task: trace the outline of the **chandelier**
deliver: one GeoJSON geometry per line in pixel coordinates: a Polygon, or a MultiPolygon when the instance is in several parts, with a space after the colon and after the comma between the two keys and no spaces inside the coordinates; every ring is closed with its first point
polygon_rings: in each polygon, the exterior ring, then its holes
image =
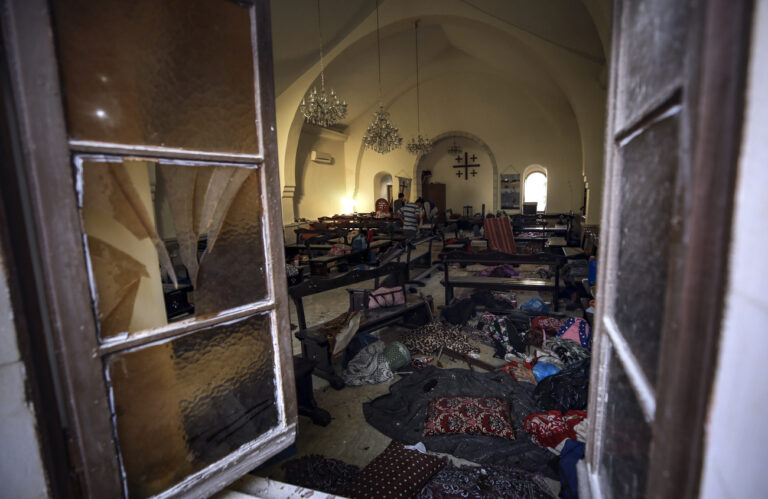
{"type": "Polygon", "coordinates": [[[417,93],[416,91],[417,103],[417,137],[410,140],[407,146],[408,152],[415,155],[420,156],[427,154],[432,150],[432,141],[425,136],[422,136],[420,132],[420,90],[418,37],[418,26],[419,22],[418,20],[414,22],[416,57],[417,93]]]}
{"type": "Polygon", "coordinates": [[[452,145],[446,150],[452,155],[458,155],[462,153],[463,151],[461,147],[456,143],[455,137],[454,136],[452,143],[452,145]]]}
{"type": "Polygon", "coordinates": [[[324,74],[324,64],[323,43],[320,19],[320,0],[317,0],[318,22],[318,29],[320,45],[320,62],[321,66],[320,79],[320,93],[315,86],[307,97],[303,99],[299,109],[304,116],[307,122],[316,125],[323,127],[328,127],[336,123],[346,117],[347,113],[347,104],[338,97],[332,88],[329,94],[326,93],[324,74]]]}
{"type": "Polygon", "coordinates": [[[362,140],[365,147],[372,149],[380,154],[385,154],[395,149],[399,148],[402,144],[402,138],[399,134],[398,128],[394,126],[390,119],[390,115],[384,108],[382,104],[381,65],[381,52],[379,18],[379,2],[376,0],[376,7],[377,33],[378,57],[379,108],[374,114],[371,122],[362,140]]]}
{"type": "Polygon", "coordinates": [[[378,110],[374,113],[373,119],[366,132],[363,138],[364,145],[380,154],[385,154],[400,147],[403,139],[398,132],[398,128],[391,123],[389,114],[381,105],[378,110]]]}

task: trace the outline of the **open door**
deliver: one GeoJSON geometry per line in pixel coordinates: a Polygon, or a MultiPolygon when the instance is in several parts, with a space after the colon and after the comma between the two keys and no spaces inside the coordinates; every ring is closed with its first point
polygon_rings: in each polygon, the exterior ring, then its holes
{"type": "Polygon", "coordinates": [[[38,282],[48,324],[52,355],[76,484],[70,488],[88,497],[209,496],[292,443],[296,433],[296,408],[284,262],[275,127],[269,1],[191,0],[53,0],[4,2],[2,24],[24,157],[19,163],[21,197],[28,200],[26,214],[35,243],[28,276],[38,282]]]}
{"type": "Polygon", "coordinates": [[[751,9],[750,1],[639,0],[614,2],[613,47],[606,142],[605,181],[596,324],[589,410],[591,425],[587,448],[585,478],[594,497],[696,497],[699,484],[704,423],[711,384],[722,307],[733,190],[740,131],[751,9]]]}

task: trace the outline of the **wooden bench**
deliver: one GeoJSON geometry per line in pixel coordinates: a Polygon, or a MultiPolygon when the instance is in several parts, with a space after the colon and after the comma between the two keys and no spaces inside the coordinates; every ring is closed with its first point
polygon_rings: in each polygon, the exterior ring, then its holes
{"type": "Polygon", "coordinates": [[[348,289],[350,306],[349,311],[362,311],[362,315],[357,333],[369,333],[391,325],[401,325],[409,327],[418,327],[430,321],[433,311],[432,298],[407,293],[405,288],[408,266],[401,262],[389,262],[375,268],[367,270],[356,269],[333,278],[315,277],[289,288],[289,294],[296,307],[299,325],[299,329],[295,336],[301,341],[302,357],[315,361],[314,374],[328,380],[335,389],[343,389],[344,383],[332,365],[330,344],[322,330],[323,323],[308,327],[302,300],[308,296],[374,279],[374,288],[379,287],[379,282],[388,287],[400,287],[406,299],[404,304],[392,307],[368,309],[368,300],[372,290],[362,289],[348,289]]]}
{"type": "Polygon", "coordinates": [[[445,286],[445,303],[449,305],[453,297],[453,291],[455,287],[472,288],[494,290],[516,290],[543,291],[552,293],[554,310],[557,311],[561,268],[565,261],[563,256],[546,253],[532,254],[510,254],[499,252],[476,253],[452,252],[441,256],[445,269],[444,279],[440,282],[445,286]],[[475,276],[451,276],[450,266],[457,263],[463,266],[474,264],[494,265],[511,264],[532,264],[549,267],[553,277],[548,279],[540,278],[475,276]]]}
{"type": "Polygon", "coordinates": [[[385,250],[391,243],[391,241],[385,240],[376,240],[371,242],[367,248],[340,255],[324,255],[317,257],[310,256],[309,265],[310,263],[310,273],[313,275],[328,275],[330,264],[342,261],[349,263],[364,263],[367,256],[371,250],[385,250]]]}

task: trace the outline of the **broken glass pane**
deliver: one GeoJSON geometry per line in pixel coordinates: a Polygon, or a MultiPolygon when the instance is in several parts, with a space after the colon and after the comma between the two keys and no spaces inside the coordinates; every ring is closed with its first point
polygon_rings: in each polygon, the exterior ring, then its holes
{"type": "Polygon", "coordinates": [[[130,352],[112,355],[106,360],[107,378],[110,383],[119,447],[130,497],[144,497],[161,492],[230,453],[277,425],[278,418],[274,369],[274,355],[268,315],[256,315],[237,322],[206,329],[157,345],[130,352]]]}
{"type": "Polygon", "coordinates": [[[249,9],[230,1],[192,0],[99,0],[54,0],[53,13],[68,129],[72,139],[135,145],[160,146],[218,152],[257,154],[258,150],[254,96],[254,76],[249,9]]]}
{"type": "Polygon", "coordinates": [[[97,161],[85,159],[82,163],[82,215],[102,339],[165,325],[170,321],[212,315],[266,298],[265,256],[263,246],[261,192],[259,170],[232,166],[198,166],[134,160],[97,161]]]}

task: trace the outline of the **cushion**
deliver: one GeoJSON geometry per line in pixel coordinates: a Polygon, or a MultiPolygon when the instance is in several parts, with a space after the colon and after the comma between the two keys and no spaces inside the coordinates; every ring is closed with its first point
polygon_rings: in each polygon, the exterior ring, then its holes
{"type": "Polygon", "coordinates": [[[447,434],[487,435],[510,439],[515,438],[507,403],[500,398],[446,397],[430,399],[427,418],[425,422],[424,436],[447,434]]]}
{"type": "Polygon", "coordinates": [[[445,466],[445,462],[439,458],[406,448],[402,443],[393,440],[384,451],[370,462],[358,475],[354,481],[345,489],[342,495],[356,499],[369,498],[385,499],[392,498],[410,498],[417,494],[430,479],[433,475],[445,466]]]}
{"type": "Polygon", "coordinates": [[[381,307],[389,307],[401,305],[405,304],[405,296],[402,287],[380,287],[370,293],[369,296],[368,308],[373,309],[381,307]]]}

